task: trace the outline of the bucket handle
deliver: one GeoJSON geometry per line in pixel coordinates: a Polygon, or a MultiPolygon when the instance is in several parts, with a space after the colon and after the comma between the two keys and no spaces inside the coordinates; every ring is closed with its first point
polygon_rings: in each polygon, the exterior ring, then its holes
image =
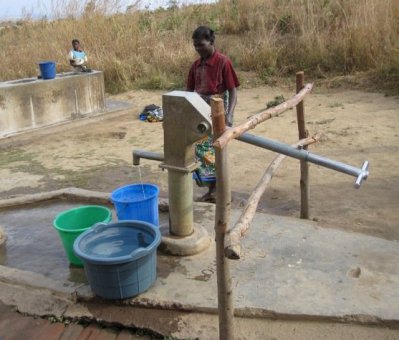
{"type": "Polygon", "coordinates": [[[140,231],[137,235],[137,242],[139,247],[132,251],[130,255],[131,257],[131,258],[144,256],[146,254],[142,254],[148,252],[148,246],[152,243],[147,243],[144,238],[144,234],[141,232],[140,231]]]}
{"type": "Polygon", "coordinates": [[[139,247],[141,248],[138,248],[133,251],[132,251],[130,255],[131,259],[138,258],[143,256],[147,254],[145,253],[148,253],[148,249],[143,247],[139,247]]]}
{"type": "Polygon", "coordinates": [[[107,227],[107,224],[102,222],[101,222],[94,224],[91,228],[92,230],[96,232],[100,232],[107,227]]]}

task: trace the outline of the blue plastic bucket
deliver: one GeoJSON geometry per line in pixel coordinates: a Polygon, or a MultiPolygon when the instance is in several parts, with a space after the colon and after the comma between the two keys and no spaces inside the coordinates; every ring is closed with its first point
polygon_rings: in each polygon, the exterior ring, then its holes
{"type": "Polygon", "coordinates": [[[74,252],[84,262],[84,269],[92,291],[97,295],[107,299],[125,299],[139,294],[149,289],[156,280],[157,248],[161,241],[161,235],[158,227],[143,221],[124,221],[110,224],[98,224],[91,229],[81,234],[74,242],[74,252]]]}
{"type": "Polygon", "coordinates": [[[138,220],[147,222],[159,226],[158,198],[159,189],[156,185],[145,183],[147,184],[133,184],[121,187],[115,190],[111,194],[111,201],[113,202],[117,215],[119,221],[124,220],[138,220]]]}
{"type": "Polygon", "coordinates": [[[42,79],[54,79],[56,75],[56,63],[52,61],[44,61],[39,63],[40,72],[41,72],[42,79]]]}

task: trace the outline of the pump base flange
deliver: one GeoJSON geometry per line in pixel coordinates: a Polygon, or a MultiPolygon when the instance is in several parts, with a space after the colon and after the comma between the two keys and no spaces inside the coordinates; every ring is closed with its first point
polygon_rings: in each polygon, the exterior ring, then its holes
{"type": "Polygon", "coordinates": [[[200,225],[195,223],[194,226],[194,231],[191,235],[183,237],[174,236],[169,233],[169,226],[166,224],[160,226],[162,236],[162,240],[160,245],[158,249],[162,252],[172,255],[179,256],[188,256],[192,255],[197,254],[207,249],[211,245],[212,240],[207,231],[204,227],[200,225]]]}

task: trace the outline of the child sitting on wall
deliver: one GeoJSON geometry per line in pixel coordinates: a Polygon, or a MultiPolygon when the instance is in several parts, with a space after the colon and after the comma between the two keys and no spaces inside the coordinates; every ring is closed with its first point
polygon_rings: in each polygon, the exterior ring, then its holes
{"type": "Polygon", "coordinates": [[[82,50],[80,43],[80,41],[76,39],[72,40],[72,45],[73,49],[70,52],[68,57],[69,59],[70,64],[74,69],[75,71],[86,72],[91,72],[91,68],[90,70],[86,65],[87,61],[87,57],[86,53],[82,50]]]}

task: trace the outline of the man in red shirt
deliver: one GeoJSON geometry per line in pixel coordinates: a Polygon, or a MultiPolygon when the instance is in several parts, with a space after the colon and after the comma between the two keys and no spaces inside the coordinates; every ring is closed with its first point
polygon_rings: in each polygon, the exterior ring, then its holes
{"type": "Polygon", "coordinates": [[[194,62],[189,72],[187,83],[187,91],[194,91],[201,95],[202,98],[209,103],[211,95],[219,95],[225,99],[226,124],[232,127],[234,111],[237,100],[237,89],[239,82],[231,61],[228,57],[217,51],[214,45],[215,37],[214,31],[208,27],[204,26],[199,26],[193,33],[192,37],[194,47],[200,58],[194,62]]]}
{"type": "MultiPolygon", "coordinates": [[[[189,72],[186,89],[189,91],[196,91],[209,105],[211,96],[216,95],[221,96],[224,100],[226,124],[231,127],[233,123],[233,117],[237,99],[237,88],[239,85],[239,81],[229,58],[216,50],[214,45],[215,37],[214,31],[208,27],[204,26],[199,26],[193,33],[192,37],[194,47],[200,58],[194,62],[189,72]]],[[[215,202],[215,195],[216,183],[214,159],[215,155],[214,149],[212,146],[212,137],[208,136],[196,144],[196,157],[200,164],[194,175],[197,182],[208,186],[208,192],[201,199],[201,201],[215,202]]]]}

